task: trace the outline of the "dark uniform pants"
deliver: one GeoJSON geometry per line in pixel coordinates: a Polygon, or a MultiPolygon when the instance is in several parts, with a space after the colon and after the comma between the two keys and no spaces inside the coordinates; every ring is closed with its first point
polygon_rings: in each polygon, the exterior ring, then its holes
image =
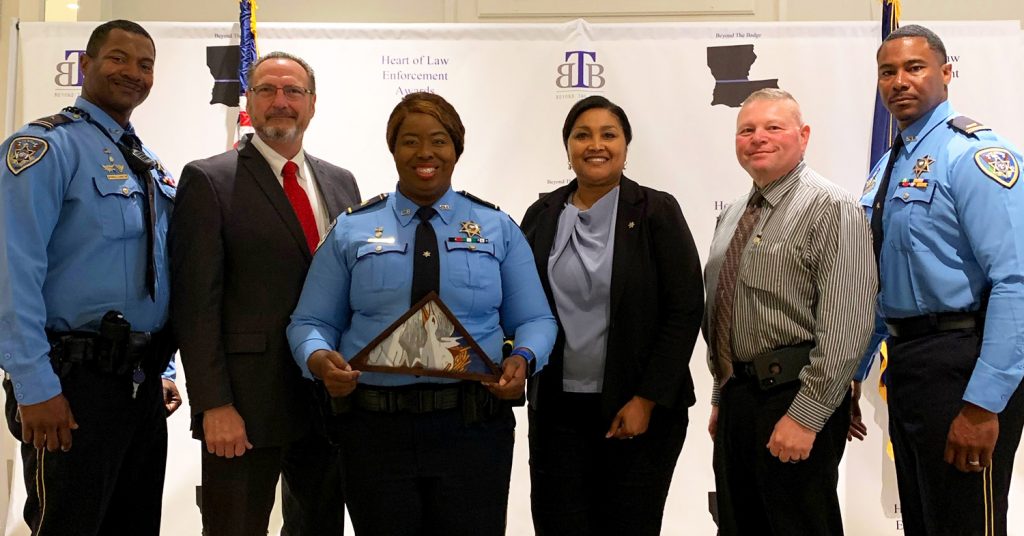
{"type": "MultiPolygon", "coordinates": [[[[72,447],[68,452],[37,450],[31,445],[22,444],[21,451],[24,464],[27,499],[24,511],[25,520],[35,536],[80,536],[130,534],[134,536],[158,535],[160,531],[162,496],[167,448],[166,415],[159,372],[147,371],[147,379],[139,387],[136,400],[131,398],[132,385],[129,377],[98,372],[87,366],[76,366],[61,382],[63,393],[79,426],[72,434],[72,447]]],[[[4,382],[7,393],[7,419],[16,438],[20,439],[21,425],[15,421],[16,404],[8,382],[4,382]]]]}
{"type": "Polygon", "coordinates": [[[303,437],[282,447],[258,447],[248,451],[242,456],[229,459],[210,454],[202,442],[202,513],[204,533],[210,536],[264,536],[267,532],[278,478],[282,476],[282,512],[284,524],[281,536],[338,536],[344,533],[344,506],[338,449],[311,428],[303,437]]]}
{"type": "Polygon", "coordinates": [[[544,410],[529,412],[531,499],[533,522],[537,536],[660,535],[664,508],[676,463],[684,442],[688,422],[686,414],[655,408],[647,431],[633,439],[605,439],[611,421],[602,415],[600,394],[563,394],[559,400],[545,400],[544,410]]]}
{"type": "Polygon", "coordinates": [[[441,410],[418,414],[373,412],[356,408],[339,416],[346,499],[354,530],[358,536],[415,536],[419,535],[472,536],[501,536],[505,534],[507,507],[512,461],[515,421],[510,407],[506,405],[494,417],[466,426],[461,409],[441,410]]]}
{"type": "Polygon", "coordinates": [[[1020,442],[1024,415],[1024,386],[1018,388],[999,417],[999,435],[993,457],[993,466],[981,473],[963,473],[943,460],[949,426],[964,404],[962,398],[977,361],[980,347],[979,337],[971,329],[938,333],[913,339],[891,338],[888,347],[887,387],[891,437],[894,449],[903,524],[906,536],[987,536],[1006,535],[1007,503],[1015,452],[1020,442]]]}
{"type": "Polygon", "coordinates": [[[850,421],[848,394],[816,437],[809,458],[797,463],[784,463],[772,455],[766,446],[777,422],[787,411],[799,389],[800,381],[763,392],[755,380],[733,378],[722,388],[713,457],[720,535],[725,536],[832,536],[844,534],[837,492],[839,464],[843,455],[850,421]]]}

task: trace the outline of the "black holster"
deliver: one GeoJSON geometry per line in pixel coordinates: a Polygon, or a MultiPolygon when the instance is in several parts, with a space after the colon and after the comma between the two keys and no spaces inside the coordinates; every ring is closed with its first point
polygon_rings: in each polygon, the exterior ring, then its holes
{"type": "Polygon", "coordinates": [[[47,330],[47,335],[50,345],[50,360],[55,372],[62,378],[66,377],[75,366],[86,364],[101,372],[122,376],[137,367],[143,367],[147,373],[158,375],[166,369],[175,349],[173,338],[169,327],[157,332],[144,332],[132,331],[130,325],[119,312],[110,311],[102,318],[99,332],[76,331],[58,332],[47,330]]]}
{"type": "Polygon", "coordinates": [[[809,364],[809,354],[814,345],[811,341],[797,345],[783,347],[755,357],[753,361],[754,372],[757,378],[761,390],[768,390],[785,385],[798,380],[803,367],[809,364]]]}

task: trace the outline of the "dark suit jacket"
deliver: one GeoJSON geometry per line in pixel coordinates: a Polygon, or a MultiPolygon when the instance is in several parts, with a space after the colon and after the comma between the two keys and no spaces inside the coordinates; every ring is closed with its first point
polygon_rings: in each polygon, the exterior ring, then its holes
{"type": "MultiPolygon", "coordinates": [[[[282,445],[306,433],[311,421],[310,388],[291,355],[285,331],[298,300],[311,259],[301,226],[282,188],[269,165],[247,138],[234,150],[186,165],[181,175],[169,237],[172,272],[172,316],[193,417],[193,436],[202,440],[202,412],[232,403],[245,421],[249,441],[257,447],[282,445]]],[[[332,220],[344,209],[359,203],[359,192],[351,172],[305,154],[332,220]]]]}
{"type": "MultiPolygon", "coordinates": [[[[696,403],[689,363],[702,318],[704,298],[700,261],[693,239],[676,200],[669,194],[641,186],[623,176],[621,180],[614,240],[609,331],[602,397],[602,410],[610,420],[635,394],[654,401],[661,407],[682,410],[696,403]]],[[[532,247],[541,280],[553,312],[557,313],[548,278],[548,260],[561,211],[578,185],[575,180],[538,200],[526,212],[521,227],[532,247]]],[[[561,391],[564,332],[560,321],[558,336],[548,364],[530,384],[530,403],[535,410],[544,411],[544,400],[558,400],[555,394],[561,391]]]]}

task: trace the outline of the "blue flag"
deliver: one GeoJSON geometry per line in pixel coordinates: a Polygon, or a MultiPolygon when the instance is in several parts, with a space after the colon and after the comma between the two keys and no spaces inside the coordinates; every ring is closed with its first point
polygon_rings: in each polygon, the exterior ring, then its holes
{"type": "MultiPolygon", "coordinates": [[[[870,160],[869,167],[874,165],[891,147],[894,138],[898,130],[896,123],[892,116],[882,103],[881,96],[876,92],[870,153],[870,160]]],[[[881,38],[884,42],[891,32],[899,27],[900,0],[882,0],[881,38]]]]}
{"type": "Polygon", "coordinates": [[[240,10],[240,37],[239,52],[240,56],[238,77],[240,84],[240,93],[239,112],[236,124],[234,146],[237,147],[239,141],[244,135],[253,132],[250,118],[247,112],[246,91],[248,87],[248,82],[247,78],[249,69],[258,59],[257,37],[255,12],[257,8],[255,0],[239,0],[240,10]]]}
{"type": "Polygon", "coordinates": [[[248,86],[247,81],[247,74],[250,67],[258,58],[256,23],[255,12],[257,8],[255,0],[239,0],[240,8],[240,32],[241,36],[239,49],[240,53],[239,72],[240,90],[243,95],[248,86]]]}
{"type": "MultiPolygon", "coordinates": [[[[897,125],[892,115],[883,105],[880,94],[876,91],[871,144],[871,166],[878,162],[884,154],[890,150],[893,140],[898,132],[897,125]]],[[[891,32],[899,27],[900,0],[882,0],[881,38],[883,42],[891,32]]],[[[887,400],[887,351],[886,340],[883,338],[878,349],[880,360],[879,392],[883,400],[887,400]]],[[[888,456],[893,457],[891,441],[887,445],[888,456]]],[[[864,372],[864,377],[871,364],[871,360],[866,360],[864,372]]],[[[877,339],[872,337],[872,346],[876,343],[877,339]]]]}

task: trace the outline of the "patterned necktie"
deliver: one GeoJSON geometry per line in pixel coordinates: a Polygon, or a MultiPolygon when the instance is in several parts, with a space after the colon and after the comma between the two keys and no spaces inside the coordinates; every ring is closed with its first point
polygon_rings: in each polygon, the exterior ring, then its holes
{"type": "Polygon", "coordinates": [[[719,386],[732,375],[733,349],[731,345],[731,331],[736,283],[738,268],[743,251],[760,216],[763,197],[755,191],[738,223],[725,255],[724,260],[719,272],[715,301],[715,309],[713,323],[714,334],[713,341],[716,360],[716,372],[719,386]]]}
{"type": "Polygon", "coordinates": [[[439,280],[440,276],[437,238],[430,220],[436,212],[431,206],[423,206],[417,210],[416,215],[420,220],[416,230],[411,298],[410,306],[417,303],[431,291],[439,293],[439,280]]]}
{"type": "Polygon", "coordinates": [[[319,234],[316,222],[310,202],[306,192],[299,184],[297,174],[298,166],[295,162],[288,160],[282,170],[284,191],[298,219],[304,234],[310,252],[314,252],[319,242],[319,234]]]}
{"type": "Polygon", "coordinates": [[[872,215],[870,224],[873,238],[873,242],[876,264],[880,271],[880,254],[884,238],[883,219],[883,213],[887,194],[894,165],[899,156],[900,151],[904,144],[902,135],[900,132],[894,141],[889,154],[889,159],[881,182],[872,203],[872,215]]]}
{"type": "MultiPolygon", "coordinates": [[[[147,259],[145,279],[148,292],[151,300],[155,301],[155,266],[154,235],[156,223],[155,198],[155,186],[151,180],[151,174],[140,166],[137,171],[133,168],[136,173],[139,182],[145,192],[144,219],[146,223],[147,251],[147,259]]],[[[126,132],[120,137],[123,145],[127,147],[131,154],[144,154],[141,141],[136,135],[126,132]]],[[[123,153],[123,149],[119,148],[123,153]]]]}

